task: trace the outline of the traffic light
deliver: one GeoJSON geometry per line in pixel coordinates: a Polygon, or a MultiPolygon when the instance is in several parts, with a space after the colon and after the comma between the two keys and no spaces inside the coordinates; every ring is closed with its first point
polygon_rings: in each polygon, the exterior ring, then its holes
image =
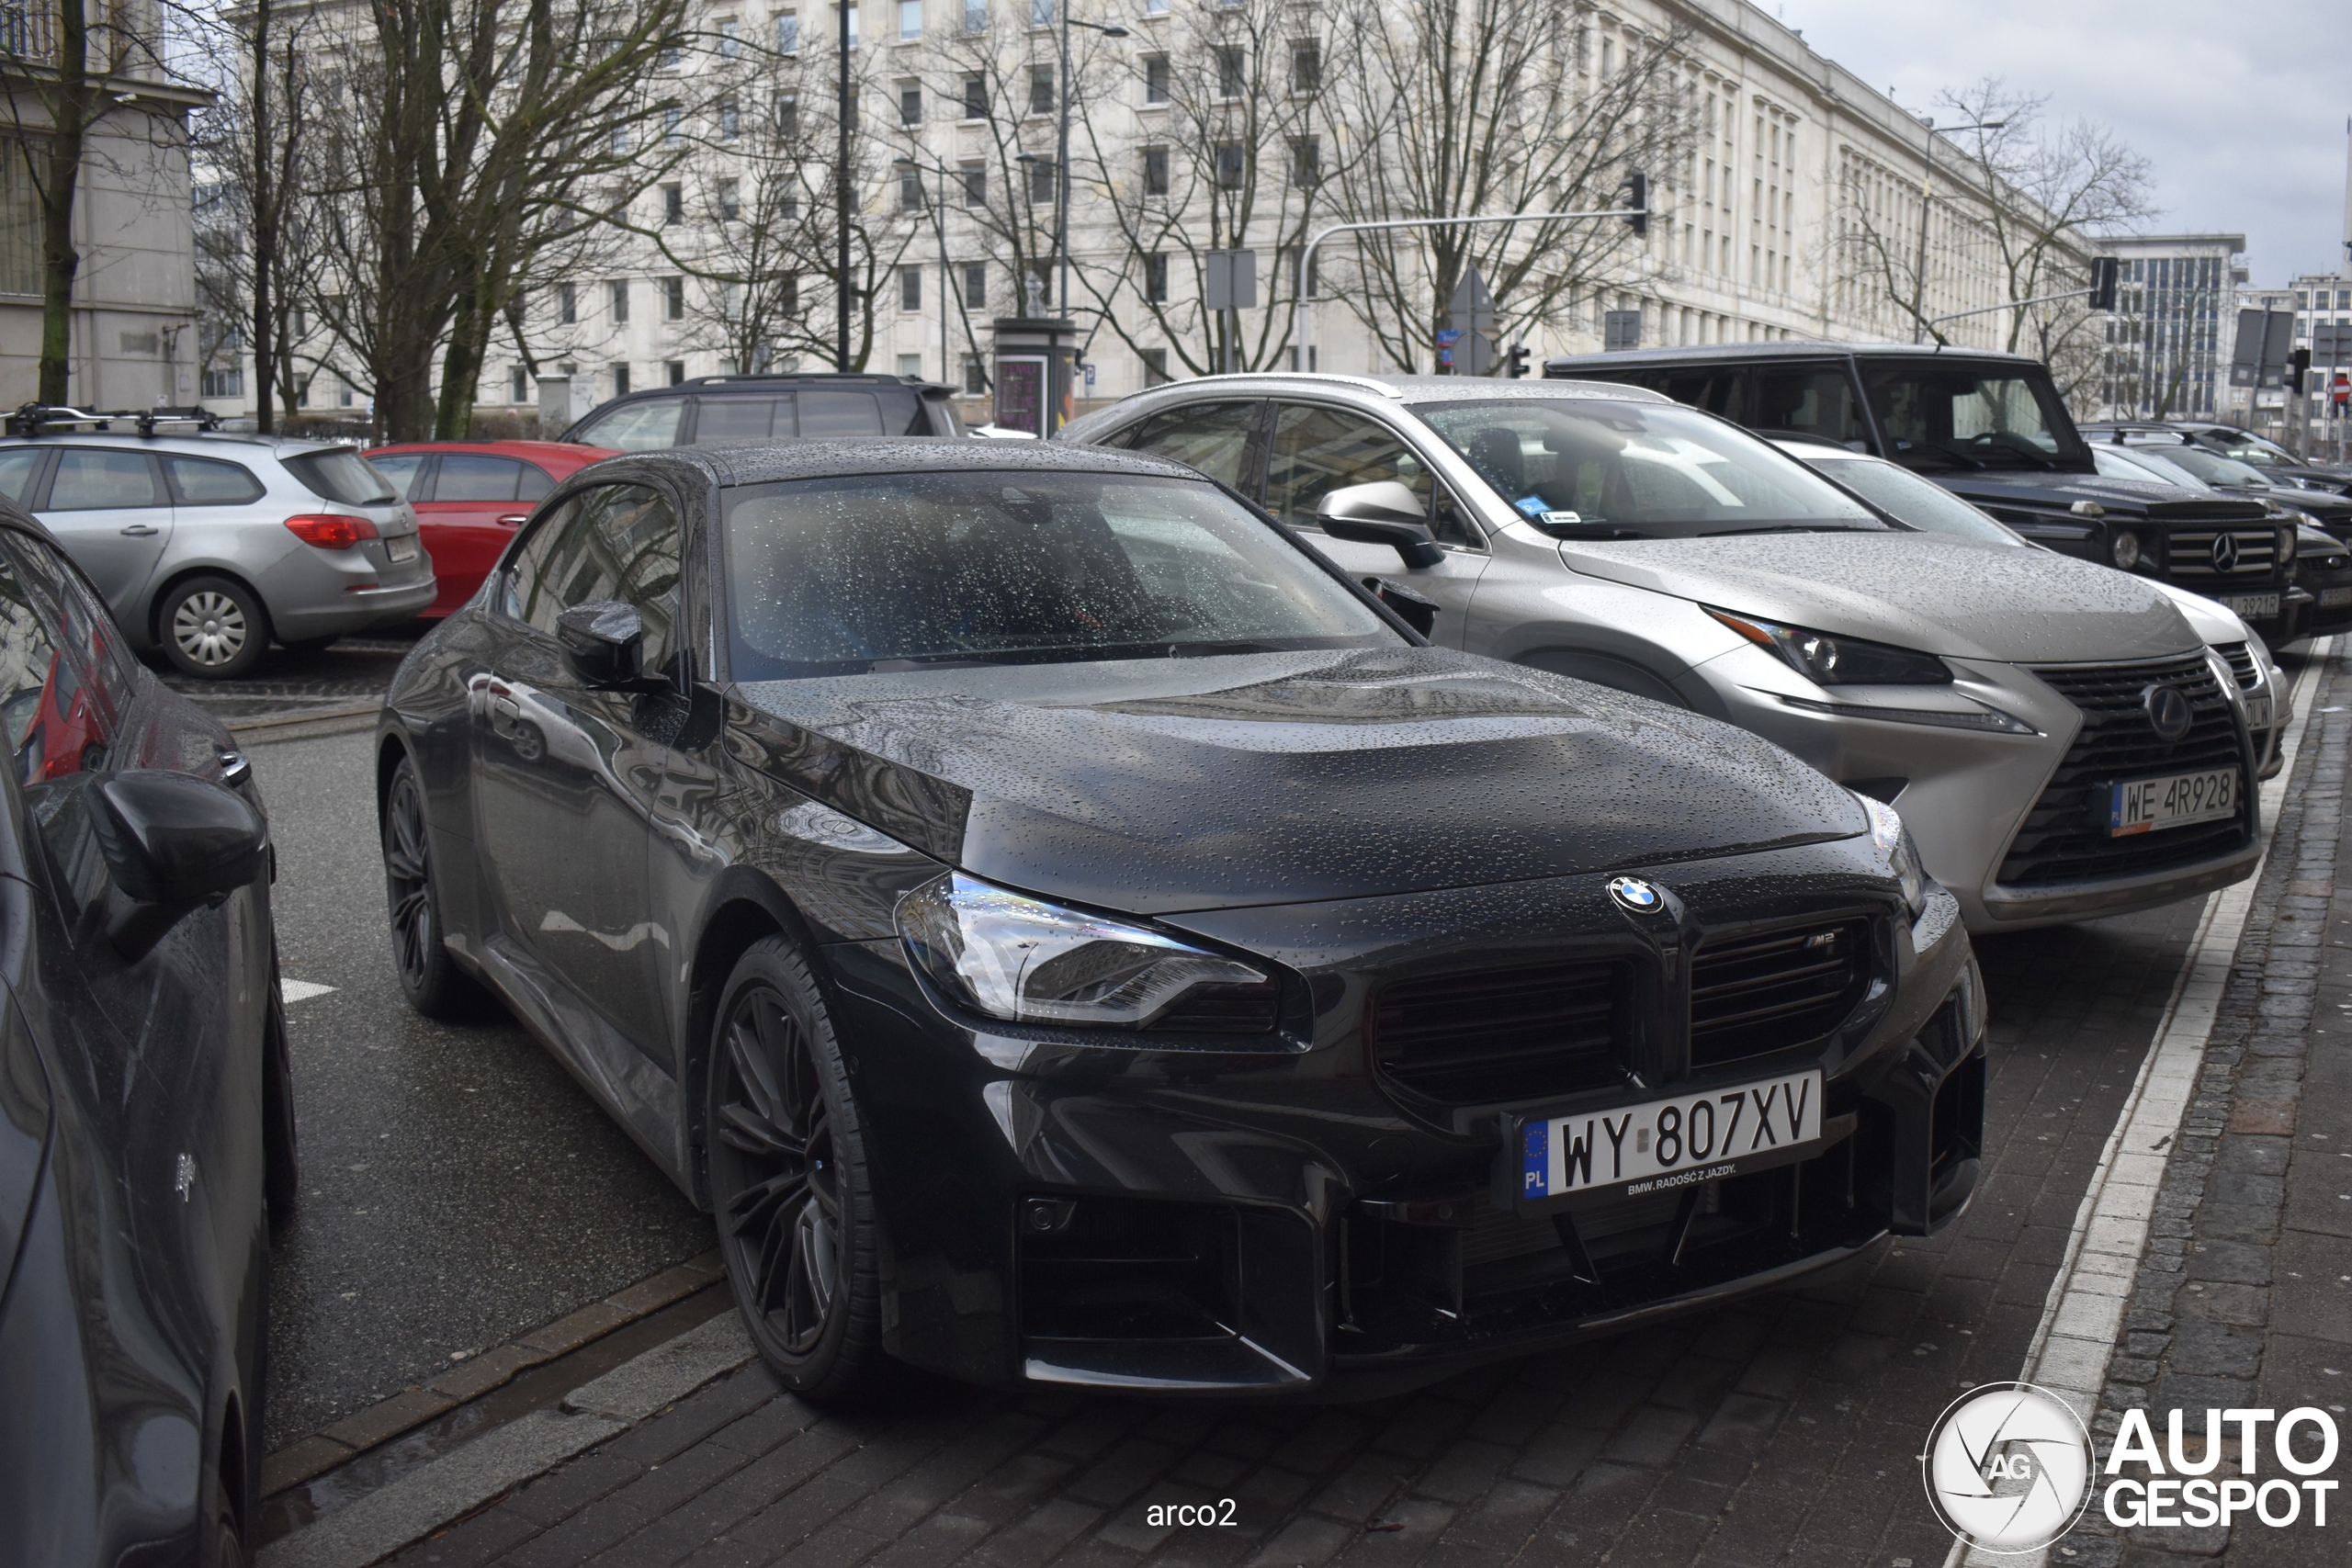
{"type": "Polygon", "coordinates": [[[2098,311],[2110,311],[2115,309],[2120,274],[2120,259],[2115,257],[2097,257],[2092,260],[2090,275],[2089,309],[2098,311]]]}
{"type": "Polygon", "coordinates": [[[1508,378],[1520,378],[1530,375],[1530,350],[1524,344],[1515,344],[1509,350],[1507,374],[1508,378]]]}
{"type": "Polygon", "coordinates": [[[1634,233],[1638,236],[1646,236],[1648,221],[1648,183],[1646,174],[1636,170],[1629,175],[1630,199],[1627,206],[1634,210],[1628,220],[1634,233]]]}
{"type": "Polygon", "coordinates": [[[2312,352],[2307,346],[2292,350],[2286,369],[2286,382],[2288,389],[2300,394],[2304,389],[2306,376],[2312,362],[2312,352]]]}

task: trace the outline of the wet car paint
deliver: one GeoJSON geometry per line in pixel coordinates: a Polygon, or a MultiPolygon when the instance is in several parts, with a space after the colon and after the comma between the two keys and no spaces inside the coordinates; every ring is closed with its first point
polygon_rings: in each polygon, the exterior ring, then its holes
{"type": "MultiPolygon", "coordinates": [[[[582,690],[548,639],[479,599],[424,638],[393,682],[379,731],[379,780],[407,758],[424,778],[447,946],[493,988],[685,1191],[707,1202],[699,1106],[718,990],[750,942],[782,931],[818,962],[848,1055],[882,1211],[885,1347],[899,1357],[959,1377],[1240,1393],[1426,1377],[1822,1267],[1887,1234],[1948,1224],[1974,1183],[1969,1158],[1929,1175],[1925,1121],[1941,1086],[1982,1066],[1982,1021],[1956,903],[1939,889],[1910,917],[1852,795],[1745,732],[1594,685],[1422,646],[1397,623],[1394,648],[729,682],[719,637],[713,524],[724,484],[926,468],[1192,475],[1171,464],[1114,453],[861,443],[684,452],[607,463],[594,478],[660,487],[684,519],[690,684],[642,693],[582,690]],[[1455,1327],[1404,1303],[1341,1305],[1333,1257],[1343,1228],[1392,1223],[1363,1204],[1434,1198],[1481,1208],[1498,1151],[1498,1106],[1434,1108],[1383,1082],[1367,1051],[1367,1001],[1398,981],[1587,953],[1621,954],[1670,991],[1693,948],[1794,919],[1853,919],[1872,931],[1870,996],[1804,1055],[1826,1070],[1838,1112],[1894,1129],[1861,1207],[1790,1252],[1653,1281],[1623,1301],[1578,1285],[1521,1300],[1507,1322],[1455,1327]],[[1283,987],[1280,1027],[1265,1036],[1154,1037],[998,1023],[960,1011],[910,966],[895,930],[898,900],[954,866],[1044,897],[1145,918],[1275,966],[1283,987]],[[1013,1206],[1038,1192],[1211,1205],[1227,1211],[1248,1279],[1235,1340],[1187,1353],[1160,1344],[1045,1345],[1023,1325],[1013,1206]],[[1630,870],[1671,889],[1672,922],[1639,931],[1602,894],[1611,874],[1630,870]]],[[[1515,1108],[1628,1102],[1665,1083],[1726,1081],[1691,1069],[1669,1026],[1645,1047],[1636,1088],[1515,1108]]]]}

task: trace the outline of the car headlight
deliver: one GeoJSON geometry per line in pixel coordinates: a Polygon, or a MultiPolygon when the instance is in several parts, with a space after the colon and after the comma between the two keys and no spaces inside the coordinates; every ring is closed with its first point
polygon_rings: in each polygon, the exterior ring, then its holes
{"type": "Polygon", "coordinates": [[[2136,533],[2127,529],[2117,531],[2113,536],[2110,547],[2111,559],[2117,569],[2128,571],[2133,570],[2141,559],[2142,548],[2140,538],[2136,533]]]}
{"type": "Polygon", "coordinates": [[[1159,1029],[1222,1032],[1268,1032],[1277,1021],[1278,987],[1272,976],[1246,964],[1183,943],[1159,932],[1048,903],[958,874],[942,877],[905,896],[898,906],[897,923],[910,958],[933,982],[959,1004],[989,1017],[1026,1023],[1133,1030],[1159,1029]]]}
{"type": "Polygon", "coordinates": [[[1705,606],[1713,617],[1782,660],[1809,679],[1823,684],[1942,684],[1953,682],[1952,671],[1935,656],[1883,644],[1782,625],[1705,606]]]}
{"type": "Polygon", "coordinates": [[[1915,922],[1924,913],[1928,879],[1916,844],[1899,815],[1891,806],[1858,792],[1852,792],[1869,816],[1873,843],[1885,857],[1899,885],[1905,906],[1915,922]]]}
{"type": "Polygon", "coordinates": [[[2290,525],[2280,530],[2280,559],[2282,563],[2290,563],[2295,559],[2298,539],[2296,527],[2290,525]]]}

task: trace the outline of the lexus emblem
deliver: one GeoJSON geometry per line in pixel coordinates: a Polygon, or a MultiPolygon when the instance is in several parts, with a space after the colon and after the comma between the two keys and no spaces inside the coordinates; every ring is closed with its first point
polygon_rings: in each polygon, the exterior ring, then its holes
{"type": "Polygon", "coordinates": [[[2238,546],[2233,535],[2226,531],[2217,534],[2211,547],[2211,558],[2217,573],[2227,574],[2236,570],[2238,557],[2238,546]]]}
{"type": "Polygon", "coordinates": [[[1606,889],[1611,898],[1621,909],[1633,914],[1647,914],[1656,912],[1662,908],[1663,900],[1657,889],[1646,881],[1630,876],[1618,876],[1608,882],[1606,889]]]}
{"type": "Polygon", "coordinates": [[[2187,696],[2176,686],[2153,683],[2143,689],[2142,695],[2143,708],[2154,733],[2166,743],[2176,743],[2187,735],[2194,721],[2194,712],[2187,696]]]}

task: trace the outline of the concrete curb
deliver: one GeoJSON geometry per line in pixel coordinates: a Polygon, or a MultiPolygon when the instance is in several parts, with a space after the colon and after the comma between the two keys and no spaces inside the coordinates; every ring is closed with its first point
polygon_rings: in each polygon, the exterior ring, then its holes
{"type": "Polygon", "coordinates": [[[260,1568],[366,1568],[560,1463],[628,1429],[631,1426],[755,1358],[756,1353],[738,1314],[730,1311],[571,1391],[556,1409],[535,1411],[506,1424],[263,1549],[260,1568]]]}
{"type": "MultiPolygon", "coordinates": [[[[2109,1366],[2149,1237],[2149,1228],[2167,1157],[2197,1088],[2205,1053],[2278,821],[2278,806],[2293,780],[2302,741],[2316,727],[2317,694],[2337,639],[2319,641],[2296,683],[2294,725],[2282,742],[2283,766],[2262,789],[2264,858],[2250,876],[2211,896],[2171,1001],[2078,1208],[2066,1253],[2053,1280],[2019,1377],[2064,1399],[2088,1428],[2097,1414],[2109,1366]]],[[[1955,1540],[1947,1568],[2042,1568],[2049,1551],[1996,1554],[1955,1540]]]]}

